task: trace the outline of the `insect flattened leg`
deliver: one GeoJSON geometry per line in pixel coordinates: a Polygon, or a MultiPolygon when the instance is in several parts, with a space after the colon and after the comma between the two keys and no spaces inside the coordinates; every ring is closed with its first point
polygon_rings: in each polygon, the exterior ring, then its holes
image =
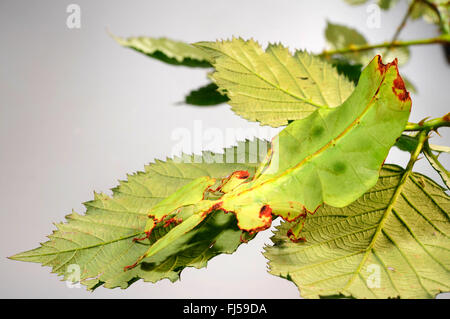
{"type": "Polygon", "coordinates": [[[223,193],[227,193],[231,191],[241,184],[245,182],[249,177],[250,175],[248,171],[244,171],[243,170],[239,171],[236,171],[227,177],[223,179],[220,185],[215,191],[220,191],[223,193]]]}
{"type": "Polygon", "coordinates": [[[133,238],[133,242],[140,241],[147,239],[150,237],[152,230],[153,230],[157,223],[153,218],[150,218],[147,222],[145,227],[144,229],[144,233],[147,234],[143,237],[139,237],[133,238]]]}
{"type": "Polygon", "coordinates": [[[152,232],[145,232],[146,235],[142,237],[137,237],[133,238],[133,242],[140,241],[142,241],[149,238],[150,237],[150,233],[152,232]]]}
{"type": "Polygon", "coordinates": [[[248,243],[250,239],[252,239],[254,236],[255,235],[249,232],[243,231],[240,236],[240,242],[243,243],[248,243]]]}
{"type": "Polygon", "coordinates": [[[271,148],[270,148],[267,153],[264,159],[261,163],[257,169],[257,170],[252,179],[254,180],[257,179],[268,166],[272,157],[273,153],[273,149],[271,148]]]}
{"type": "MultiPolygon", "coordinates": [[[[147,222],[145,228],[144,227],[145,236],[140,238],[136,237],[137,238],[133,238],[133,242],[140,241],[144,240],[149,238],[153,230],[158,223],[158,221],[157,221],[152,218],[150,218],[147,222]]],[[[127,266],[124,267],[124,271],[127,271],[136,267],[146,256],[146,254],[144,254],[137,259],[136,262],[131,265],[127,266]]]]}
{"type": "Polygon", "coordinates": [[[306,239],[305,238],[300,236],[300,234],[303,229],[306,218],[306,213],[305,215],[301,215],[294,223],[293,227],[288,230],[287,235],[290,240],[295,243],[302,241],[306,241],[306,239]]]}
{"type": "Polygon", "coordinates": [[[133,238],[133,242],[146,240],[147,239],[150,237],[152,230],[148,231],[146,231],[145,234],[145,236],[141,237],[137,237],[133,238]]]}
{"type": "MultiPolygon", "coordinates": [[[[164,236],[155,241],[143,255],[139,257],[135,263],[129,266],[124,267],[124,272],[135,267],[144,259],[152,256],[164,249],[179,238],[194,228],[203,221],[206,217],[212,210],[215,205],[208,201],[203,201],[197,205],[196,210],[190,217],[182,221],[174,227],[164,236]]],[[[164,219],[155,221],[147,222],[146,230],[150,231],[160,222],[164,219]]],[[[170,219],[166,220],[170,222],[170,219]]]]}
{"type": "Polygon", "coordinates": [[[180,224],[183,220],[184,219],[180,218],[173,217],[165,220],[164,219],[164,223],[163,227],[166,228],[170,226],[172,224],[176,225],[180,224]]]}
{"type": "Polygon", "coordinates": [[[124,270],[125,272],[136,267],[145,257],[146,259],[147,253],[143,255],[138,258],[134,264],[127,266],[124,267],[124,270]]]}
{"type": "Polygon", "coordinates": [[[205,176],[196,179],[185,185],[177,190],[169,196],[151,208],[148,215],[151,219],[152,217],[159,222],[180,208],[191,205],[197,204],[203,200],[205,193],[216,181],[215,179],[205,176]]]}
{"type": "Polygon", "coordinates": [[[271,202],[270,205],[272,209],[274,215],[280,216],[281,217],[285,220],[289,222],[296,220],[301,216],[306,214],[306,210],[303,204],[302,204],[298,202],[290,201],[285,201],[283,202],[271,202]]]}

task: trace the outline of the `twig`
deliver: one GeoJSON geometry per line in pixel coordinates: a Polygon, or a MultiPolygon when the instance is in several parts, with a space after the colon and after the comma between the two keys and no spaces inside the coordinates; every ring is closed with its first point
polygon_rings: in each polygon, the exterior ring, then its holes
{"type": "Polygon", "coordinates": [[[353,45],[349,47],[345,48],[327,51],[323,51],[319,56],[325,57],[337,54],[343,54],[348,53],[365,51],[373,49],[389,47],[393,48],[394,47],[403,47],[417,45],[443,44],[450,44],[450,35],[445,34],[438,37],[423,39],[404,41],[386,42],[378,44],[370,45],[369,44],[365,45],[353,45]]]}
{"type": "Polygon", "coordinates": [[[443,127],[450,127],[450,113],[447,113],[447,114],[440,118],[436,118],[428,121],[422,121],[418,123],[408,123],[405,128],[405,131],[429,131],[434,130],[435,132],[438,128],[443,127]]]}

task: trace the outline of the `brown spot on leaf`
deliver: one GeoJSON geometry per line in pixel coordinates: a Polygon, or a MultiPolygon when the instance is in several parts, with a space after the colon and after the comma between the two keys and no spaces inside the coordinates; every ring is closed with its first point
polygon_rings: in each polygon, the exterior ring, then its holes
{"type": "Polygon", "coordinates": [[[265,223],[263,226],[255,228],[247,229],[246,229],[240,226],[238,221],[238,226],[241,230],[249,232],[249,234],[253,234],[267,229],[271,226],[272,222],[272,209],[267,205],[263,205],[260,210],[259,217],[262,218],[265,223]]]}
{"type": "Polygon", "coordinates": [[[398,61],[396,57],[392,62],[385,64],[382,61],[382,59],[380,55],[377,55],[375,58],[377,59],[378,65],[378,69],[382,75],[392,66],[394,66],[397,70],[397,74],[398,72],[398,61]]]}
{"type": "Polygon", "coordinates": [[[249,240],[244,238],[245,232],[242,232],[240,236],[240,242],[243,243],[248,243],[249,240]]]}
{"type": "MultiPolygon", "coordinates": [[[[322,205],[321,204],[317,206],[314,210],[315,211],[312,211],[306,210],[306,207],[305,209],[307,213],[311,213],[309,214],[314,215],[317,211],[322,205]]],[[[306,218],[306,215],[305,216],[306,218]]]]}
{"type": "Polygon", "coordinates": [[[290,240],[295,243],[300,242],[306,242],[306,239],[303,237],[299,237],[297,238],[293,233],[291,229],[289,231],[288,229],[287,235],[290,240]]]}
{"type": "Polygon", "coordinates": [[[381,74],[384,74],[385,73],[388,66],[388,65],[383,63],[382,60],[381,56],[379,55],[378,54],[375,58],[377,59],[378,65],[377,67],[381,74]]]}
{"type": "Polygon", "coordinates": [[[394,80],[392,89],[394,93],[399,99],[401,101],[406,101],[411,98],[410,97],[409,92],[407,91],[403,80],[399,74],[397,69],[397,78],[394,80]]]}
{"type": "Polygon", "coordinates": [[[220,202],[215,204],[211,207],[211,211],[219,209],[220,207],[223,203],[222,201],[220,202]]]}
{"type": "Polygon", "coordinates": [[[182,222],[182,218],[178,219],[174,217],[172,218],[171,218],[165,221],[163,227],[165,228],[172,224],[172,223],[176,225],[180,224],[182,222]]]}
{"type": "Polygon", "coordinates": [[[149,238],[153,229],[153,228],[149,231],[145,232],[146,235],[143,237],[137,237],[133,238],[132,242],[133,241],[134,242],[138,241],[142,241],[149,238]]]}
{"type": "MultiPolygon", "coordinates": [[[[223,203],[222,201],[219,202],[213,205],[207,210],[202,213],[202,215],[203,217],[207,215],[213,211],[221,209],[221,207],[223,203]]],[[[226,212],[225,209],[224,211],[226,212]]]]}
{"type": "Polygon", "coordinates": [[[233,173],[237,178],[242,179],[247,179],[250,175],[248,171],[243,171],[243,170],[241,171],[237,171],[233,173]]]}
{"type": "Polygon", "coordinates": [[[267,217],[265,218],[269,217],[271,218],[272,213],[272,209],[267,205],[264,205],[263,207],[262,205],[259,215],[261,218],[267,217]]]}
{"type": "Polygon", "coordinates": [[[419,127],[420,126],[423,126],[426,120],[430,118],[431,117],[426,117],[424,118],[418,122],[419,127]]]}
{"type": "Polygon", "coordinates": [[[377,55],[376,57],[378,64],[378,69],[382,75],[386,73],[386,72],[390,67],[394,67],[397,73],[397,78],[394,80],[392,89],[394,93],[399,99],[400,101],[404,102],[410,99],[410,96],[408,91],[407,91],[403,80],[399,73],[398,68],[398,61],[396,57],[392,62],[385,64],[382,61],[381,56],[377,55]]]}

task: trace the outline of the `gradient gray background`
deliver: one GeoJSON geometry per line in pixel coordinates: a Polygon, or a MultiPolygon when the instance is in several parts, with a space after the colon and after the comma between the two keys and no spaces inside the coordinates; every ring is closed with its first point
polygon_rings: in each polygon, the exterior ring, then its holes
{"type": "MultiPolygon", "coordinates": [[[[143,169],[144,164],[169,155],[174,144],[171,135],[175,129],[183,127],[192,129],[194,120],[202,120],[204,128],[257,128],[259,124],[246,122],[230,111],[227,105],[208,108],[176,105],[190,90],[206,83],[205,71],[169,66],[119,46],[105,32],[105,27],[118,36],[146,35],[155,37],[164,36],[191,42],[236,36],[253,37],[263,44],[279,41],[293,49],[306,49],[319,53],[325,46],[323,32],[327,20],[356,27],[373,43],[390,39],[406,8],[404,1],[387,13],[382,12],[380,29],[368,29],[366,6],[350,7],[341,0],[239,0],[89,1],[45,1],[1,0],[0,5],[0,171],[1,214],[0,219],[0,297],[71,298],[87,297],[154,298],[299,298],[295,284],[266,273],[266,260],[260,253],[264,244],[269,243],[270,231],[262,233],[247,245],[242,245],[235,254],[219,256],[210,261],[206,270],[187,269],[182,272],[180,281],[174,284],[164,280],[156,284],[137,282],[127,290],[98,288],[93,294],[81,289],[70,289],[46,268],[35,264],[6,260],[6,256],[37,247],[54,228],[51,222],[60,222],[72,209],[83,213],[82,202],[93,199],[93,191],[107,192],[129,173],[143,169]],[[71,3],[80,4],[82,12],[81,30],[66,28],[66,6],[71,3]]],[[[419,94],[413,94],[413,110],[410,121],[417,121],[427,116],[442,116],[448,109],[449,70],[440,46],[413,47],[410,63],[401,68],[401,72],[409,77],[419,89],[419,94]]],[[[437,35],[435,26],[419,21],[408,24],[401,37],[406,40],[437,35]]],[[[424,159],[416,164],[416,170],[439,180],[424,159]]],[[[407,163],[407,154],[393,150],[387,162],[407,163]]],[[[443,138],[433,138],[434,143],[449,144],[449,133],[443,130],[443,138]]],[[[217,150],[228,145],[217,145],[217,150]]],[[[449,165],[448,156],[443,163],[449,165]]]]}

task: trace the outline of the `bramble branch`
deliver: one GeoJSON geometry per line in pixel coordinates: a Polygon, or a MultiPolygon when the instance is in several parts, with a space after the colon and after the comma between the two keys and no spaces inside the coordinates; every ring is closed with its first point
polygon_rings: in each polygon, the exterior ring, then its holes
{"type": "Polygon", "coordinates": [[[435,132],[438,128],[443,127],[450,127],[450,113],[448,113],[442,117],[426,121],[423,120],[418,123],[408,123],[405,128],[405,131],[429,131],[434,130],[435,132]]]}
{"type": "Polygon", "coordinates": [[[432,38],[403,41],[386,42],[378,44],[370,45],[353,45],[346,48],[339,49],[327,51],[324,51],[318,56],[327,57],[337,54],[341,54],[359,52],[366,51],[379,48],[387,48],[404,47],[418,45],[443,44],[450,44],[450,34],[444,34],[437,37],[432,38]]]}

